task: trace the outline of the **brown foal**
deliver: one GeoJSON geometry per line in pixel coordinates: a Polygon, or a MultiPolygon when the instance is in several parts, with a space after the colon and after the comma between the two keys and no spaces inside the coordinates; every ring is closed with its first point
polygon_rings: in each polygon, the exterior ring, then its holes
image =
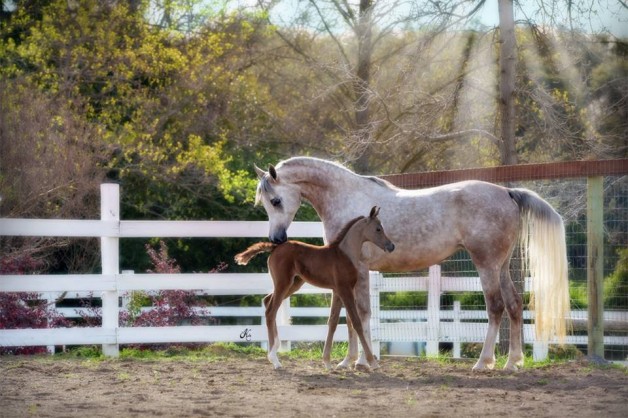
{"type": "MultiPolygon", "coordinates": [[[[269,349],[268,358],[276,369],[281,368],[277,353],[279,342],[276,324],[276,314],[283,300],[293,294],[306,282],[318,287],[332,289],[334,297],[339,297],[346,309],[348,318],[348,325],[355,330],[362,344],[370,368],[377,368],[378,364],[371,351],[370,344],[366,339],[356,305],[354,290],[359,277],[357,267],[364,242],[370,242],[385,251],[392,252],[395,246],[386,235],[378,218],[379,208],[373,207],[368,217],[361,216],[348,222],[333,242],[324,246],[316,246],[291,240],[279,245],[268,242],[256,243],[243,252],[236,255],[235,260],[238,264],[245,265],[256,255],[263,252],[272,252],[267,262],[275,290],[264,298],[266,322],[268,327],[269,349]]],[[[329,325],[335,327],[330,321],[329,325]]]]}

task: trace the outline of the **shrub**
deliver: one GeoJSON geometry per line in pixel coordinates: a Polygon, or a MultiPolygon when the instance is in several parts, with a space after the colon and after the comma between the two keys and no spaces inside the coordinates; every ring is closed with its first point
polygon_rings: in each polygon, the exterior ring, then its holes
{"type": "MultiPolygon", "coordinates": [[[[71,326],[70,322],[50,307],[46,300],[42,300],[37,292],[20,292],[12,293],[0,292],[0,329],[46,328],[71,326]]],[[[0,274],[23,274],[35,272],[40,268],[40,263],[28,253],[27,254],[3,256],[0,260],[0,274]]],[[[34,346],[27,347],[21,346],[16,347],[2,346],[0,350],[0,354],[34,354],[46,352],[46,347],[34,346]]]]}
{"type": "Polygon", "coordinates": [[[618,251],[619,259],[613,273],[604,280],[604,308],[623,309],[628,309],[628,248],[625,248],[618,251]]]}

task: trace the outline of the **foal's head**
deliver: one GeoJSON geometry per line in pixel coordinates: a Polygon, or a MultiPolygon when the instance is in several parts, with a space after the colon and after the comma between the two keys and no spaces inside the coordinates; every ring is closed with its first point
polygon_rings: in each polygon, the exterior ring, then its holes
{"type": "Polygon", "coordinates": [[[381,249],[387,252],[391,252],[394,250],[395,246],[385,233],[384,229],[378,217],[380,207],[374,206],[371,210],[369,217],[363,219],[365,220],[356,223],[356,227],[362,227],[362,236],[364,240],[372,243],[381,249]]]}

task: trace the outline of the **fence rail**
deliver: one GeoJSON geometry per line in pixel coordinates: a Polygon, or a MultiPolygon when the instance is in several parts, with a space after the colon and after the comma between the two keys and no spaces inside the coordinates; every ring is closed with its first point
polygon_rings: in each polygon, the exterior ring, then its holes
{"type": "MultiPolygon", "coordinates": [[[[92,328],[17,329],[0,330],[0,346],[6,346],[102,344],[105,355],[117,356],[119,344],[241,341],[264,342],[268,339],[265,325],[228,325],[161,327],[119,327],[119,298],[126,292],[136,290],[193,290],[212,295],[245,295],[268,294],[272,289],[272,282],[266,273],[152,274],[120,274],[118,239],[123,238],[148,237],[264,237],[267,232],[267,222],[179,221],[119,221],[119,191],[117,185],[106,184],[101,187],[101,220],[54,220],[0,219],[0,235],[100,237],[102,246],[102,274],[66,275],[0,275],[0,292],[37,292],[50,299],[62,292],[74,292],[77,296],[90,292],[100,293],[102,300],[102,327],[92,328]]],[[[375,354],[379,354],[380,342],[425,342],[428,355],[437,355],[440,341],[454,343],[454,355],[460,356],[460,343],[483,342],[487,327],[487,317],[484,311],[462,310],[457,302],[452,310],[442,311],[440,302],[443,292],[481,292],[479,278],[441,277],[440,266],[431,266],[428,277],[386,277],[373,271],[370,278],[372,319],[371,326],[375,354]],[[427,309],[406,311],[380,309],[381,292],[419,291],[428,293],[427,309]]],[[[290,325],[290,317],[307,316],[328,316],[328,308],[290,308],[289,302],[284,304],[278,318],[280,339],[287,341],[323,341],[328,328],[323,325],[290,325]]],[[[322,225],[314,222],[294,222],[288,231],[291,237],[322,237],[322,225]]],[[[210,316],[262,316],[262,307],[244,308],[207,307],[210,316]]],[[[524,324],[524,340],[534,345],[534,357],[540,359],[547,357],[547,346],[535,340],[533,324],[524,324]]],[[[628,312],[605,312],[605,318],[612,321],[628,323],[628,312]]],[[[628,345],[628,337],[604,336],[604,343],[611,345],[628,345]]],[[[568,336],[567,343],[587,345],[587,335],[568,336]]],[[[335,341],[347,341],[346,326],[340,326],[335,337],[335,341]]],[[[329,291],[305,285],[298,293],[325,293],[329,291]]],[[[573,312],[572,317],[578,320],[586,319],[586,312],[573,312]]],[[[63,315],[72,315],[68,308],[60,308],[63,315]]],[[[531,312],[524,312],[525,317],[530,320],[531,312]]]]}

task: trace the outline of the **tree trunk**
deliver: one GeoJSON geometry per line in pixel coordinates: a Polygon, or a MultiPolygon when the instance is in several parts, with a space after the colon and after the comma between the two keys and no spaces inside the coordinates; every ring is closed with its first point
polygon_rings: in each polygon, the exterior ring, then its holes
{"type": "MultiPolygon", "coordinates": [[[[500,156],[502,165],[512,165],[517,163],[517,158],[515,146],[515,111],[514,96],[516,72],[516,45],[513,0],[498,0],[500,31],[500,53],[499,57],[500,73],[500,101],[501,129],[500,156]]],[[[509,350],[510,336],[510,320],[505,312],[500,327],[498,351],[502,354],[507,354],[509,350]]],[[[510,265],[515,268],[511,276],[519,295],[523,294],[524,287],[520,271],[520,259],[510,265]]]]}
{"type": "Polygon", "coordinates": [[[355,105],[355,116],[357,136],[356,140],[359,141],[359,155],[355,163],[355,170],[361,173],[368,173],[370,165],[369,162],[372,145],[370,135],[371,135],[369,103],[370,71],[371,67],[372,45],[372,0],[360,0],[359,19],[356,33],[358,44],[358,59],[354,85],[354,90],[356,98],[355,105]]]}
{"type": "Polygon", "coordinates": [[[515,117],[514,96],[516,72],[516,45],[513,4],[513,0],[498,0],[500,28],[500,54],[499,58],[500,72],[500,103],[501,125],[501,139],[500,156],[502,165],[511,165],[517,163],[517,159],[515,145],[515,117]]]}

